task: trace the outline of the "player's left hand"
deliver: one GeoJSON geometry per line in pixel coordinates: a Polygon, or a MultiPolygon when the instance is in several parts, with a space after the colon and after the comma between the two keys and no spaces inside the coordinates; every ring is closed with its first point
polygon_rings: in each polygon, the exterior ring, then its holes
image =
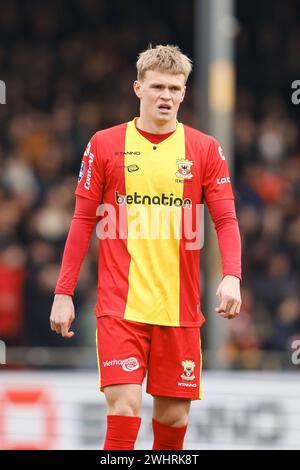
{"type": "Polygon", "coordinates": [[[236,317],[240,312],[241,305],[240,282],[240,278],[230,275],[226,275],[221,282],[217,290],[216,295],[219,301],[219,305],[216,310],[223,318],[232,319],[236,317]]]}

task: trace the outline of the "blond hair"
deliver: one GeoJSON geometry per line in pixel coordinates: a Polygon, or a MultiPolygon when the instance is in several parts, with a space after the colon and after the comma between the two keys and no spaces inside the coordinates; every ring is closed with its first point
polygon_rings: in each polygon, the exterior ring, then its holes
{"type": "Polygon", "coordinates": [[[173,74],[183,74],[186,82],[192,70],[192,61],[187,56],[183,54],[178,46],[172,45],[157,45],[154,49],[150,43],[150,46],[144,51],[140,53],[136,64],[137,70],[137,80],[142,81],[147,70],[154,70],[162,72],[167,72],[173,74]]]}

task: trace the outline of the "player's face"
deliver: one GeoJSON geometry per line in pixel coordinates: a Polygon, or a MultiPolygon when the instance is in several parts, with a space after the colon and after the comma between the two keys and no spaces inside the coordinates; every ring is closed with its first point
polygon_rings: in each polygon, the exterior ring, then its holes
{"type": "Polygon", "coordinates": [[[185,83],[184,75],[180,74],[176,75],[157,71],[146,71],[144,79],[141,81],[135,81],[134,86],[135,91],[141,102],[141,115],[162,124],[176,120],[178,110],[180,105],[184,98],[186,88],[185,83]]]}

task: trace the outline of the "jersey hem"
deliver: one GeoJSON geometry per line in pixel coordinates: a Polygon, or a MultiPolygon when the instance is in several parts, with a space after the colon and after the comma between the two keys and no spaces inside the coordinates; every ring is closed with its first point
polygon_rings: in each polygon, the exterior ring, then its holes
{"type": "Polygon", "coordinates": [[[107,316],[112,316],[117,317],[124,320],[133,321],[139,323],[149,324],[154,325],[160,326],[179,327],[199,327],[199,328],[204,324],[206,320],[205,320],[204,316],[199,318],[200,319],[196,322],[182,322],[179,326],[178,324],[166,323],[151,322],[147,320],[143,320],[132,317],[130,318],[124,318],[124,316],[123,312],[118,312],[106,310],[98,310],[96,306],[95,312],[94,312],[96,317],[107,316]]]}

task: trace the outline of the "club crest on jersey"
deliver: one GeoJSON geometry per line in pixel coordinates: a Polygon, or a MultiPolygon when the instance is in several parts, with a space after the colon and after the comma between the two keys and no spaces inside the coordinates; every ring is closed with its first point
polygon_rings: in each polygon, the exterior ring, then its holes
{"type": "Polygon", "coordinates": [[[182,380],[193,381],[195,378],[194,372],[195,364],[193,361],[189,360],[184,360],[186,361],[182,361],[181,365],[182,365],[184,369],[184,373],[180,376],[182,380]]]}
{"type": "Polygon", "coordinates": [[[176,173],[175,173],[177,177],[184,179],[190,179],[194,176],[193,175],[191,172],[191,166],[193,165],[193,161],[187,160],[177,160],[176,162],[178,166],[178,169],[176,173]]]}

